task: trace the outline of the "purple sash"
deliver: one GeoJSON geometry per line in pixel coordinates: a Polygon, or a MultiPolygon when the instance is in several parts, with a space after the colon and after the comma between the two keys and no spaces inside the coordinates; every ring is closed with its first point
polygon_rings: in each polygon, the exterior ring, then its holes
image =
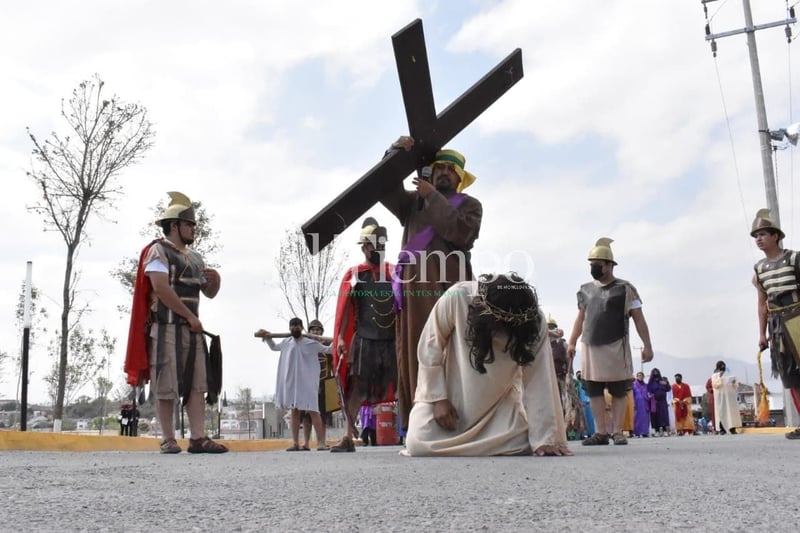
{"type": "MultiPolygon", "coordinates": [[[[394,296],[394,312],[397,313],[402,309],[403,293],[402,286],[403,288],[402,278],[404,265],[409,262],[412,255],[426,249],[436,234],[432,226],[429,225],[419,231],[409,239],[404,248],[400,251],[392,280],[392,288],[394,296]]],[[[457,193],[449,198],[448,203],[452,208],[457,209],[465,199],[466,195],[461,193],[457,193]]]]}

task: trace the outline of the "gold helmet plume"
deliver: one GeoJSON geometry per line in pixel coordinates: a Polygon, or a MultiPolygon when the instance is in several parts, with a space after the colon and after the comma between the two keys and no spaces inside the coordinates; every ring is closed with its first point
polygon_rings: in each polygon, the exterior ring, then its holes
{"type": "Polygon", "coordinates": [[[154,222],[158,225],[167,220],[181,220],[196,223],[194,209],[191,201],[185,194],[175,191],[167,192],[171,199],[169,204],[162,214],[160,218],[154,222]]]}
{"type": "Polygon", "coordinates": [[[751,236],[755,237],[757,232],[761,230],[774,230],[778,235],[780,240],[784,239],[785,235],[776,222],[772,221],[770,209],[763,208],[758,210],[752,224],[751,236]]]}
{"type": "Polygon", "coordinates": [[[588,260],[601,260],[608,261],[615,265],[618,263],[614,259],[612,249],[611,251],[610,244],[615,241],[610,238],[602,237],[597,240],[595,246],[589,251],[588,260]]]}

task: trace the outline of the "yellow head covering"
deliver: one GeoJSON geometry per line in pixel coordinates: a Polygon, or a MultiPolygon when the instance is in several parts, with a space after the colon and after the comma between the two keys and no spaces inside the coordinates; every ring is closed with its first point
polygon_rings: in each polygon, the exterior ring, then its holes
{"type": "Polygon", "coordinates": [[[169,204],[162,214],[154,223],[158,225],[165,220],[181,220],[191,222],[196,222],[194,210],[191,200],[184,194],[176,191],[167,192],[171,199],[169,204]]]}
{"type": "Polygon", "coordinates": [[[465,157],[457,151],[448,149],[446,150],[442,150],[436,153],[434,162],[430,165],[433,167],[438,164],[449,163],[453,163],[455,171],[460,179],[457,189],[459,193],[475,182],[476,178],[474,175],[464,169],[465,165],[465,157]]]}
{"type": "Polygon", "coordinates": [[[614,258],[610,245],[613,241],[613,239],[602,237],[596,241],[595,246],[590,251],[588,257],[589,261],[596,259],[608,261],[617,266],[617,263],[614,258]]]}

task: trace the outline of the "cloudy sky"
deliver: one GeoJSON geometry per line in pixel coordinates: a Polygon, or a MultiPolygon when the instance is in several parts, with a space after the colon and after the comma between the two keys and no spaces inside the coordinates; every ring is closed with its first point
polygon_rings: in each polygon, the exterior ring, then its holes
{"type": "MultiPolygon", "coordinates": [[[[256,329],[284,330],[288,313],[278,288],[275,261],[284,230],[303,223],[375,163],[391,141],[408,131],[389,37],[417,17],[423,19],[437,110],[441,110],[516,47],[523,49],[525,78],[448,146],[462,151],[478,181],[468,191],[484,204],[483,227],[473,255],[477,272],[518,270],[537,287],[543,308],[569,329],[576,313],[575,292],[589,277],[586,254],[599,236],[613,237],[618,277],[633,281],[642,295],[656,353],[684,358],[715,357],[754,361],[757,342],[755,292],[750,283],[753,264],[760,256],[748,233],[754,212],[766,204],[745,36],[722,38],[716,62],[703,38],[705,20],[700,1],[435,1],[431,2],[317,1],[140,2],[50,1],[4,3],[0,8],[0,174],[3,178],[0,277],[0,351],[18,354],[21,334],[14,326],[14,309],[28,259],[34,262],[33,279],[53,317],[58,316],[65,247],[58,235],[43,232],[41,220],[25,208],[37,201],[37,191],[24,173],[31,165],[26,126],[41,137],[64,129],[59,104],[79,82],[99,72],[109,92],[147,107],[157,133],[153,150],[118,178],[125,191],[110,211],[89,221],[89,240],[80,251],[80,297],[94,308],[86,326],[107,329],[119,339],[111,377],[120,382],[128,324],[115,309],[129,297],[108,272],[145,244],[138,231],[152,218],[150,208],[175,189],[206,205],[224,248],[215,258],[224,281],[217,299],[200,304],[205,327],[222,335],[225,358],[225,389],[250,387],[256,396],[274,393],[277,356],[252,338],[256,329]]],[[[800,66],[780,27],[757,33],[768,119],[773,130],[793,123],[800,66]]],[[[781,216],[789,248],[800,231],[793,193],[794,148],[776,152],[781,216]]],[[[52,361],[42,345],[31,352],[30,399],[42,402],[47,396],[41,379],[52,361]]],[[[744,26],[740,2],[711,3],[713,32],[744,26]]],[[[764,0],[753,5],[755,24],[785,19],[784,1],[764,0]]],[[[401,227],[382,207],[368,211],[389,227],[392,255],[398,251],[401,227]]],[[[14,397],[18,379],[7,364],[0,385],[0,397],[14,397]]],[[[343,245],[356,261],[355,227],[344,234],[343,245]]],[[[322,318],[329,332],[334,324],[330,306],[322,318]]]]}

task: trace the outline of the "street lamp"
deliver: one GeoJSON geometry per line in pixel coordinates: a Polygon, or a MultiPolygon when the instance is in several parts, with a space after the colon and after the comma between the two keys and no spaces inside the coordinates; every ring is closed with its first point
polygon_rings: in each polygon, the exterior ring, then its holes
{"type": "Polygon", "coordinates": [[[781,149],[786,148],[785,144],[786,140],[794,146],[796,146],[800,137],[800,123],[793,123],[787,127],[775,130],[769,130],[769,134],[773,145],[773,149],[781,149]]]}

